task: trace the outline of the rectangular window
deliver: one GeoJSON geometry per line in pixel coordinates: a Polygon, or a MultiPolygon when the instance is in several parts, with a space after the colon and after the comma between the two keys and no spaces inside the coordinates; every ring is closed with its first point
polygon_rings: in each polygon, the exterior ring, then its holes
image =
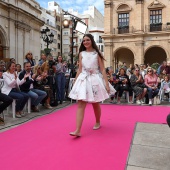
{"type": "Polygon", "coordinates": [[[76,48],[73,48],[73,54],[76,54],[77,52],[76,48]]]}
{"type": "Polygon", "coordinates": [[[68,45],[69,43],[69,39],[63,39],[63,43],[64,45],[68,45]]]}
{"type": "Polygon", "coordinates": [[[60,34],[58,34],[58,38],[60,41],[60,34]]]}
{"type": "Polygon", "coordinates": [[[63,35],[68,35],[68,31],[63,31],[63,35]]]}
{"type": "Polygon", "coordinates": [[[150,13],[150,24],[157,23],[162,23],[162,10],[161,9],[159,10],[151,10],[150,13]]]}
{"type": "Polygon", "coordinates": [[[119,13],[118,16],[118,34],[129,33],[129,13],[119,13]]]}
{"type": "Polygon", "coordinates": [[[65,50],[64,48],[64,53],[68,53],[69,51],[70,50],[66,48],[65,50]]]}
{"type": "Polygon", "coordinates": [[[104,52],[103,45],[101,45],[101,52],[104,52]]]}
{"type": "Polygon", "coordinates": [[[53,39],[53,43],[56,44],[57,44],[57,40],[55,39],[53,39]]]}
{"type": "Polygon", "coordinates": [[[119,14],[118,15],[118,19],[119,17],[118,23],[119,28],[121,26],[129,26],[129,13],[121,13],[119,14]]]}
{"type": "Polygon", "coordinates": [[[156,31],[162,31],[162,10],[160,9],[158,10],[151,10],[150,13],[150,30],[151,32],[156,31]]]}
{"type": "Polygon", "coordinates": [[[58,43],[58,49],[60,49],[60,43],[58,43]]]}
{"type": "Polygon", "coordinates": [[[99,36],[99,43],[102,43],[102,38],[103,37],[99,36]]]}

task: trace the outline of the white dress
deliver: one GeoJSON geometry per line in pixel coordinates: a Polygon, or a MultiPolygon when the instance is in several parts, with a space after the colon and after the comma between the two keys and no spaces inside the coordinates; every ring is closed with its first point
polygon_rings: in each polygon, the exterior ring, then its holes
{"type": "MultiPolygon", "coordinates": [[[[95,103],[96,102],[100,102],[108,98],[109,98],[109,94],[107,92],[104,83],[105,85],[105,82],[101,73],[100,73],[98,61],[98,53],[94,51],[95,52],[90,52],[82,51],[81,56],[82,54],[82,71],[77,78],[76,82],[75,82],[73,87],[71,91],[70,92],[69,97],[75,100],[81,100],[83,101],[95,103]]],[[[113,94],[116,92],[114,88],[109,84],[110,89],[110,93],[113,94]]]]}

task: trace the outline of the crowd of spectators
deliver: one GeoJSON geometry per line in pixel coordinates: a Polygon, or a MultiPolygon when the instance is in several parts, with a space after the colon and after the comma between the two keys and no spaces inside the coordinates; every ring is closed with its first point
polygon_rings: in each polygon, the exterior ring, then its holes
{"type": "MultiPolygon", "coordinates": [[[[48,109],[52,109],[53,107],[63,103],[66,98],[65,87],[68,87],[71,71],[70,71],[68,63],[65,62],[61,56],[58,56],[57,60],[54,60],[52,56],[47,57],[45,54],[42,54],[40,60],[36,65],[32,52],[28,51],[25,56],[24,63],[16,63],[16,60],[12,57],[8,62],[0,61],[0,81],[1,85],[0,90],[0,114],[12,103],[13,99],[16,99],[15,117],[20,118],[25,116],[24,107],[30,98],[31,100],[31,108],[32,112],[39,112],[39,108],[38,105],[41,104],[48,109]]],[[[3,118],[0,116],[0,123],[4,122],[3,118]]]]}
{"type": "Polygon", "coordinates": [[[108,81],[113,85],[117,92],[114,96],[111,96],[110,101],[111,103],[116,100],[118,105],[119,104],[120,104],[123,92],[128,92],[129,99],[128,102],[131,103],[135,103],[139,105],[144,104],[146,104],[153,105],[154,101],[154,99],[159,101],[160,102],[167,99],[168,98],[169,103],[170,101],[170,83],[169,79],[170,73],[170,61],[166,62],[167,61],[163,61],[163,63],[156,69],[152,68],[149,64],[145,65],[146,64],[139,64],[141,65],[135,64],[136,65],[131,64],[127,67],[125,62],[121,64],[118,65],[118,67],[115,72],[114,72],[112,67],[110,67],[106,68],[107,78],[108,76],[108,81]]]}

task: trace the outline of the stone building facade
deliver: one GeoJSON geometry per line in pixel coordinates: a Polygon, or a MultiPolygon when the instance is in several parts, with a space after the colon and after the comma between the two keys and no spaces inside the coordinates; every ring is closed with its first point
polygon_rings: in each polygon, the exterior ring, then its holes
{"type": "Polygon", "coordinates": [[[33,57],[39,59],[40,55],[40,29],[44,24],[44,23],[41,19],[41,13],[40,6],[36,1],[32,0],[17,0],[13,1],[9,0],[2,0],[4,1],[0,1],[0,59],[6,60],[6,61],[10,58],[15,58],[17,63],[23,64],[24,57],[27,52],[30,51],[33,53],[33,57]]]}
{"type": "Polygon", "coordinates": [[[128,66],[130,63],[135,64],[150,63],[148,64],[156,63],[154,62],[160,63],[165,60],[170,60],[170,16],[170,0],[104,0],[105,8],[105,14],[104,18],[105,22],[103,38],[105,43],[105,50],[106,66],[112,66],[117,69],[119,62],[126,62],[128,66]]]}

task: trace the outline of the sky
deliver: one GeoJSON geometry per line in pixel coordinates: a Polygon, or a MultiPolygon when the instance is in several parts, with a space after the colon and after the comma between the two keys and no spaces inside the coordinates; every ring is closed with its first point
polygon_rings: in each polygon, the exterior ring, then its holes
{"type": "MultiPolygon", "coordinates": [[[[57,2],[60,6],[60,7],[66,11],[70,8],[71,8],[75,11],[78,11],[78,13],[83,14],[83,10],[84,11],[88,9],[88,6],[95,6],[104,16],[104,0],[55,0],[55,2],[57,2]]],[[[48,2],[53,1],[51,0],[36,0],[43,8],[47,8],[48,4],[48,2]]]]}

